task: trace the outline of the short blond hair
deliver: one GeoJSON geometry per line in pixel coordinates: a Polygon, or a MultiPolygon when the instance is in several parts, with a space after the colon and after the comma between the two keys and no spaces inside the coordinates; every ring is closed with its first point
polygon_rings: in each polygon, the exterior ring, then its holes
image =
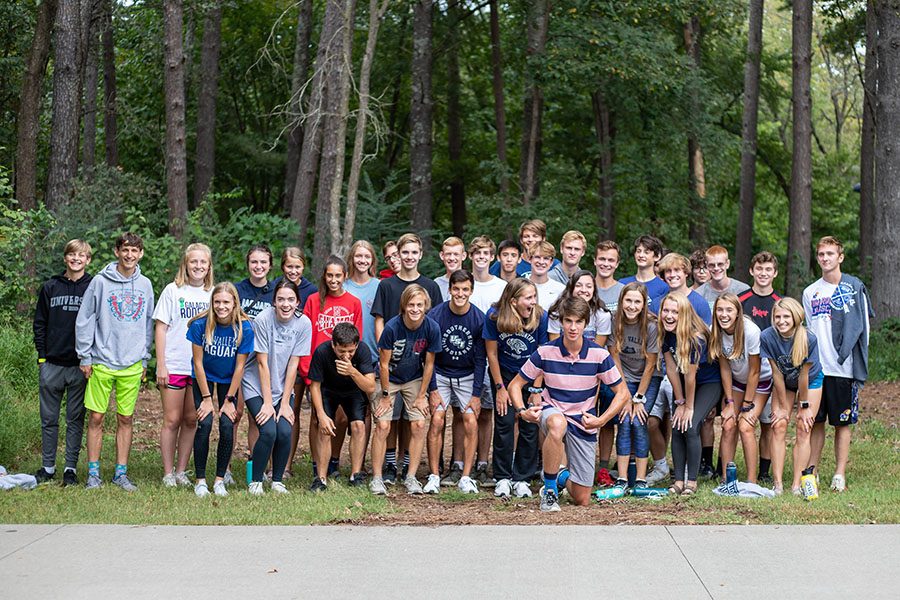
{"type": "Polygon", "coordinates": [[[817,252],[819,248],[824,245],[833,245],[839,248],[839,254],[843,254],[844,250],[844,246],[842,241],[837,238],[833,236],[823,236],[817,243],[816,248],[817,252]]]}
{"type": "Polygon", "coordinates": [[[496,245],[490,237],[483,235],[474,238],[471,242],[468,248],[468,252],[470,255],[481,249],[489,249],[492,255],[496,254],[496,245]]]}
{"type": "Polygon", "coordinates": [[[529,248],[529,252],[531,257],[537,256],[548,257],[552,259],[556,257],[556,249],[552,244],[546,241],[543,241],[532,244],[529,248]]]}
{"type": "Polygon", "coordinates": [[[688,276],[692,271],[690,261],[684,256],[680,254],[672,252],[665,255],[659,262],[657,266],[660,273],[664,274],[668,270],[672,270],[681,269],[688,276]]]}
{"type": "Polygon", "coordinates": [[[81,239],[72,239],[65,244],[64,251],[64,256],[70,253],[74,253],[83,252],[88,258],[92,258],[92,248],[89,243],[81,239]]]}
{"type": "Polygon", "coordinates": [[[421,239],[417,234],[413,233],[404,233],[397,241],[397,249],[399,250],[403,248],[406,244],[414,243],[419,246],[420,250],[424,250],[423,245],[421,239]]]}
{"type": "Polygon", "coordinates": [[[465,244],[461,238],[454,236],[450,236],[443,241],[441,248],[457,246],[462,246],[465,252],[465,244]]]}
{"type": "Polygon", "coordinates": [[[576,240],[581,242],[584,249],[587,250],[587,242],[585,237],[580,231],[574,230],[570,230],[563,234],[560,243],[560,249],[562,249],[563,245],[568,242],[576,241],[576,240]]]}

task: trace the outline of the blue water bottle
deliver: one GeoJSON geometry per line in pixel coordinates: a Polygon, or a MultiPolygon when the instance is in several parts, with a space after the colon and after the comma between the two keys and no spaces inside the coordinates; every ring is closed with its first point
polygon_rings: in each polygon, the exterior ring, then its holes
{"type": "Polygon", "coordinates": [[[736,465],[733,461],[726,464],[726,483],[730,484],[737,481],[737,470],[736,465]]]}
{"type": "Polygon", "coordinates": [[[246,479],[248,487],[252,483],[253,463],[252,459],[247,461],[246,466],[246,479]]]}
{"type": "Polygon", "coordinates": [[[629,488],[633,489],[635,487],[636,477],[636,461],[634,457],[631,457],[628,465],[627,472],[627,479],[629,488]]]}

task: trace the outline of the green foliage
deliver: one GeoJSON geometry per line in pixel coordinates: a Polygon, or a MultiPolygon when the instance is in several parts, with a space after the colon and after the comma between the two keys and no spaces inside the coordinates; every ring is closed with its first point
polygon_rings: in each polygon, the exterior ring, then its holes
{"type": "Polygon", "coordinates": [[[20,458],[37,447],[40,442],[40,424],[37,393],[38,375],[36,364],[36,356],[29,327],[30,323],[23,320],[0,316],[0,464],[5,465],[16,464],[20,458]]]}
{"type": "Polygon", "coordinates": [[[900,380],[900,319],[893,318],[885,320],[871,332],[869,350],[869,375],[870,381],[893,381],[900,380]]]}

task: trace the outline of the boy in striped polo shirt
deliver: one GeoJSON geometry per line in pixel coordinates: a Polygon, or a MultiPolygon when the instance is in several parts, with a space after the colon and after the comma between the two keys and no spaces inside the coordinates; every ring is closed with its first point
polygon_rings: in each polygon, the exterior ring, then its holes
{"type": "Polygon", "coordinates": [[[522,367],[508,387],[509,396],[517,416],[530,423],[539,423],[545,436],[542,452],[544,485],[541,491],[541,512],[559,512],[558,495],[560,486],[567,490],[576,505],[588,505],[594,476],[597,430],[621,412],[630,397],[625,383],[608,352],[603,348],[583,338],[583,331],[591,316],[591,308],[582,298],[569,297],[560,304],[559,311],[563,335],[553,342],[539,347],[522,367]],[[544,381],[541,406],[525,407],[522,400],[522,386],[530,386],[541,375],[544,381]],[[597,416],[597,391],[601,381],[616,393],[612,403],[602,415],[597,416]],[[558,467],[565,451],[569,465],[559,473],[558,467]]]}

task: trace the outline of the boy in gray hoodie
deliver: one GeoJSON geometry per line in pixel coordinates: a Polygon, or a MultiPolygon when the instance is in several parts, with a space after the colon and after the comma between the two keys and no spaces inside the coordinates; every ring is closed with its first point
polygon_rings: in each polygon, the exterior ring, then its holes
{"type": "Polygon", "coordinates": [[[134,409],[149,357],[153,334],[154,294],[150,280],[142,275],[138,263],[144,254],[142,237],[132,233],[124,233],[116,240],[114,252],[117,258],[94,277],[85,293],[76,322],[76,349],[81,369],[88,381],[84,404],[88,411],[87,453],[88,457],[88,490],[102,486],[99,464],[102,445],[102,427],[112,387],[116,387],[117,428],[116,435],[117,456],[113,482],[128,492],[137,489],[127,476],[127,465],[132,439],[134,409]]]}

